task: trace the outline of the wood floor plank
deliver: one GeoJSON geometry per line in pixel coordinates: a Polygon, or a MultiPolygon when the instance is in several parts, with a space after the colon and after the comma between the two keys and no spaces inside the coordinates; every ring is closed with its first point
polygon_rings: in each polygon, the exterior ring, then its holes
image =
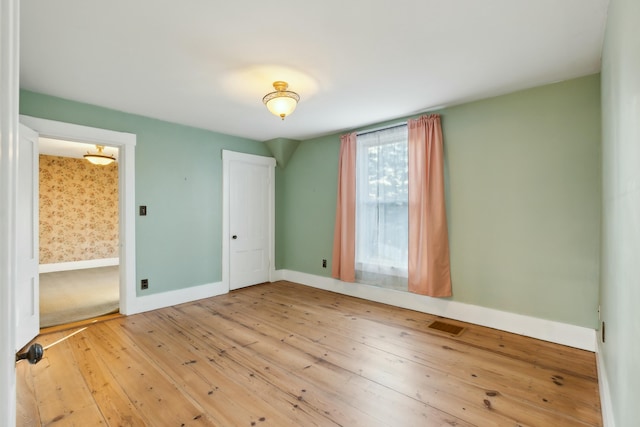
{"type": "MultiPolygon", "coordinates": [[[[377,416],[372,417],[366,409],[353,404],[349,398],[345,398],[349,390],[341,390],[336,394],[336,385],[349,381],[325,367],[310,369],[316,360],[306,354],[291,352],[280,352],[278,347],[279,341],[271,341],[244,328],[231,321],[215,316],[208,316],[218,326],[214,333],[209,335],[208,340],[216,342],[223,349],[222,356],[231,359],[244,366],[252,375],[275,385],[291,398],[290,404],[299,408],[312,409],[323,416],[331,414],[331,418],[322,421],[321,425],[335,423],[341,425],[386,425],[377,416]]],[[[201,318],[198,313],[203,313],[206,317],[208,312],[198,310],[198,305],[188,306],[189,314],[179,321],[181,326],[203,332],[207,322],[192,323],[190,319],[201,318]]]]}
{"type": "MultiPolygon", "coordinates": [[[[248,425],[261,419],[269,425],[280,425],[294,421],[301,425],[313,425],[318,424],[300,411],[292,411],[298,399],[290,399],[292,403],[284,402],[288,398],[276,400],[277,405],[272,405],[273,395],[279,391],[267,383],[260,382],[250,368],[234,362],[226,351],[214,342],[198,335],[188,334],[189,324],[181,321],[177,326],[165,315],[169,313],[167,309],[161,314],[156,312],[145,315],[123,325],[124,330],[136,337],[136,343],[148,351],[160,351],[161,356],[155,358],[175,380],[184,384],[184,388],[194,399],[198,399],[221,425],[248,425]],[[282,413],[288,414],[286,418],[282,418],[282,413]]],[[[170,313],[171,318],[175,319],[180,313],[170,313]]]]}
{"type": "MultiPolygon", "coordinates": [[[[329,361],[328,348],[316,341],[305,347],[292,346],[293,338],[286,329],[270,329],[234,310],[232,306],[227,306],[227,311],[218,304],[215,311],[207,310],[202,303],[188,307],[189,311],[201,307],[198,317],[204,317],[208,313],[221,318],[217,322],[236,328],[233,335],[248,334],[254,341],[251,346],[272,366],[280,362],[283,355],[291,359],[282,361],[289,366],[290,371],[303,369],[305,377],[313,379],[314,384],[323,384],[326,389],[334,389],[339,383],[343,399],[366,412],[375,414],[386,423],[401,423],[404,415],[410,414],[415,421],[423,417],[430,422],[445,425],[453,422],[462,425],[463,421],[445,410],[437,409],[426,402],[416,399],[413,395],[409,397],[382,383],[380,376],[385,373],[381,371],[370,377],[363,375],[363,370],[329,361]],[[383,413],[382,407],[396,408],[392,413],[383,413]],[[404,406],[405,410],[397,410],[404,406]]],[[[438,399],[445,406],[450,405],[445,395],[438,399]]],[[[487,420],[483,425],[499,425],[487,420]]],[[[468,407],[467,411],[473,414],[474,408],[468,407]]],[[[350,343],[347,352],[352,352],[350,343]]],[[[455,400],[455,396],[448,396],[449,399],[455,400]]],[[[480,412],[476,412],[477,417],[481,416],[480,412]]]]}
{"type": "Polygon", "coordinates": [[[52,346],[39,365],[18,364],[18,425],[74,425],[297,426],[522,426],[602,426],[594,354],[474,325],[340,295],[287,282],[279,282],[236,290],[229,294],[141,314],[122,317],[90,325],[71,336],[58,332],[39,337],[39,341],[52,346]],[[467,328],[458,338],[429,330],[428,324],[439,319],[467,328]]]}
{"type": "MultiPolygon", "coordinates": [[[[539,340],[528,340],[519,335],[480,326],[468,324],[450,319],[445,320],[455,325],[466,326],[464,342],[469,345],[477,345],[485,350],[491,350],[497,354],[539,365],[542,361],[547,368],[558,371],[567,370],[580,373],[593,380],[597,379],[597,370],[593,356],[593,353],[539,340]],[[572,364],[566,364],[567,357],[571,358],[572,364]]],[[[346,315],[353,314],[363,317],[374,317],[376,322],[393,326],[403,326],[418,329],[422,331],[434,320],[443,319],[436,316],[409,310],[399,310],[395,307],[382,304],[373,304],[376,308],[376,315],[372,315],[370,306],[360,304],[358,298],[350,297],[334,293],[327,294],[326,291],[312,288],[307,293],[311,303],[306,306],[338,310],[346,315]],[[318,304],[319,300],[324,303],[318,304]]],[[[301,307],[307,302],[286,291],[288,282],[277,282],[267,289],[256,287],[251,289],[254,296],[258,293],[268,296],[272,292],[277,293],[279,302],[288,301],[301,307]],[[283,287],[283,292],[278,288],[283,287]]],[[[453,336],[453,341],[460,341],[453,336]]]]}
{"type": "Polygon", "coordinates": [[[45,351],[43,359],[36,365],[31,366],[39,412],[42,425],[62,425],[66,426],[81,425],[108,425],[92,397],[91,393],[71,354],[71,350],[68,341],[62,341],[45,351]]]}
{"type": "Polygon", "coordinates": [[[21,391],[20,397],[17,401],[17,406],[16,410],[17,418],[17,425],[26,426],[40,426],[41,422],[39,414],[38,403],[36,399],[34,381],[31,370],[31,367],[26,360],[17,363],[16,370],[16,388],[21,391]]]}
{"type": "MultiPolygon", "coordinates": [[[[409,355],[405,358],[364,345],[340,335],[327,333],[321,338],[310,340],[306,338],[314,333],[314,328],[307,326],[298,312],[298,318],[292,321],[278,311],[277,307],[265,308],[264,304],[257,305],[245,303],[237,307],[238,300],[232,305],[221,306],[219,303],[210,309],[220,312],[224,311],[229,317],[233,317],[247,325],[258,319],[243,313],[259,310],[277,320],[280,330],[270,329],[270,325],[253,323],[253,327],[258,329],[266,335],[284,334],[288,331],[296,333],[285,339],[291,345],[295,340],[301,351],[314,351],[320,343],[326,352],[321,359],[350,370],[355,373],[399,392],[410,398],[419,395],[419,400],[449,412],[461,412],[463,407],[468,421],[481,419],[487,415],[487,405],[490,405],[493,422],[507,422],[534,425],[551,425],[559,420],[555,412],[536,410],[537,406],[521,396],[514,397],[507,388],[489,389],[479,387],[466,379],[457,378],[439,369],[434,369],[416,365],[409,355]]],[[[563,425],[589,425],[575,419],[565,419],[563,425]]],[[[483,425],[488,425],[488,419],[483,419],[483,425]]],[[[500,370],[500,366],[494,366],[495,370],[500,370]]]]}
{"type": "MultiPolygon", "coordinates": [[[[584,379],[585,384],[592,384],[597,391],[597,383],[593,353],[566,347],[499,331],[500,337],[493,336],[494,330],[447,319],[446,321],[455,324],[466,325],[468,330],[463,337],[451,337],[447,338],[425,335],[426,327],[430,322],[422,322],[424,327],[420,328],[410,326],[422,317],[435,317],[405,310],[401,311],[404,315],[413,313],[412,318],[408,318],[406,323],[387,328],[389,316],[385,312],[389,310],[399,311],[394,307],[377,304],[376,310],[384,315],[377,314],[373,325],[366,325],[359,330],[357,325],[349,325],[349,332],[354,333],[353,338],[358,339],[357,334],[361,332],[366,335],[369,330],[375,330],[377,335],[372,337],[373,340],[382,336],[386,339],[378,341],[384,345],[389,341],[393,342],[391,348],[402,348],[405,342],[411,345],[418,344],[410,350],[433,347],[438,349],[448,343],[454,343],[462,344],[472,352],[475,348],[496,359],[507,356],[504,360],[514,360],[522,363],[517,367],[530,366],[535,366],[537,370],[546,370],[552,374],[558,374],[565,372],[578,379],[584,379]],[[528,350],[523,350],[523,354],[532,354],[532,357],[523,358],[518,355],[497,352],[492,348],[495,341],[500,342],[518,343],[523,348],[525,343],[529,345],[528,350]],[[551,365],[547,359],[541,364],[539,358],[547,358],[552,354],[558,355],[558,362],[551,365]],[[473,335],[483,334],[487,335],[481,345],[475,342],[473,335]],[[541,355],[535,353],[541,353],[540,348],[549,349],[541,355]],[[568,355],[573,363],[566,363],[568,355]],[[401,328],[399,336],[396,328],[401,328]],[[590,363],[580,364],[580,360],[590,363]],[[410,336],[417,331],[417,336],[410,336]],[[430,343],[439,345],[424,345],[430,343]]],[[[347,314],[341,319],[343,324],[349,323],[356,318],[353,314],[347,314]]],[[[299,310],[310,310],[302,303],[298,302],[295,307],[299,310]]],[[[281,304],[284,298],[279,298],[276,303],[281,304]]],[[[367,305],[367,312],[371,312],[371,307],[367,305]]],[[[340,326],[330,325],[335,329],[340,326]]]]}
{"type": "Polygon", "coordinates": [[[216,425],[209,415],[188,398],[177,385],[172,382],[163,371],[158,368],[153,358],[149,358],[126,334],[116,333],[110,326],[108,321],[91,326],[90,331],[95,346],[91,349],[98,354],[116,375],[120,387],[126,392],[129,399],[135,406],[140,416],[147,420],[147,425],[154,425],[159,419],[166,425],[189,426],[196,425],[200,426],[207,425],[212,426],[216,425]]]}
{"type": "Polygon", "coordinates": [[[126,393],[119,384],[114,374],[95,351],[96,347],[88,332],[74,337],[69,343],[73,357],[77,362],[77,366],[84,378],[98,407],[109,425],[126,426],[139,426],[145,424],[145,420],[141,417],[133,404],[129,399],[126,393]]]}
{"type": "MultiPolygon", "coordinates": [[[[518,358],[506,360],[502,357],[475,345],[466,345],[464,341],[439,337],[433,337],[424,331],[399,325],[393,327],[386,323],[382,324],[375,322],[372,327],[369,321],[350,314],[345,316],[337,316],[331,326],[333,331],[344,331],[347,337],[357,342],[367,343],[364,337],[374,330],[380,335],[386,337],[383,343],[391,345],[383,349],[396,355],[422,360],[426,366],[447,372],[454,368],[457,373],[460,367],[468,369],[467,374],[459,378],[471,386],[488,377],[492,388],[483,387],[485,391],[492,394],[499,393],[500,398],[493,397],[490,401],[512,397],[526,407],[532,405],[537,406],[542,412],[557,413],[571,412],[580,414],[579,418],[565,421],[565,423],[597,423],[600,415],[597,400],[583,401],[575,397],[583,395],[577,392],[587,388],[590,396],[597,392],[597,382],[581,374],[575,375],[571,372],[561,375],[556,371],[551,371],[536,364],[528,363],[518,358]],[[524,375],[528,377],[527,387],[521,387],[519,383],[524,375]],[[406,342],[411,344],[408,351],[402,352],[406,342]],[[422,349],[432,349],[428,354],[422,354],[422,349]],[[555,386],[549,390],[550,382],[555,386]]],[[[299,319],[304,319],[309,312],[315,310],[302,303],[290,303],[283,312],[278,311],[284,298],[279,298],[275,301],[270,301],[266,295],[253,295],[254,301],[248,301],[237,309],[243,313],[271,303],[271,316],[280,316],[280,321],[286,321],[285,311],[299,319]],[[256,300],[261,304],[256,306],[256,300]]],[[[487,398],[483,396],[481,403],[487,398]]]]}

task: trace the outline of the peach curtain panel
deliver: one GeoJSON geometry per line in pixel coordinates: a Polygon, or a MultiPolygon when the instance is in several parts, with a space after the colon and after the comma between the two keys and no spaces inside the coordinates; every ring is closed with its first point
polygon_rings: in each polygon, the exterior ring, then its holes
{"type": "Polygon", "coordinates": [[[341,135],[341,143],[339,163],[336,215],[334,234],[332,269],[332,276],[346,282],[355,282],[355,234],[356,226],[355,222],[356,200],[356,133],[341,135]]]}
{"type": "Polygon", "coordinates": [[[435,297],[447,297],[452,295],[450,272],[449,247],[444,188],[444,169],[443,140],[440,115],[427,115],[408,122],[409,196],[409,237],[408,260],[408,288],[410,292],[435,297]]]}

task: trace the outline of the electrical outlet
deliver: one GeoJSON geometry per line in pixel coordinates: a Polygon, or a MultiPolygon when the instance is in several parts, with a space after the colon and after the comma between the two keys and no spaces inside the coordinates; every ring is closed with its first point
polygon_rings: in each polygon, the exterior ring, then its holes
{"type": "Polygon", "coordinates": [[[142,279],[141,282],[141,289],[143,290],[148,289],[149,284],[148,283],[148,279],[142,279]]]}
{"type": "Polygon", "coordinates": [[[140,216],[146,216],[147,214],[147,206],[143,205],[142,204],[139,208],[139,212],[140,216]]]}
{"type": "Polygon", "coordinates": [[[322,261],[322,266],[323,268],[327,268],[327,261],[328,260],[324,259],[322,261]]]}

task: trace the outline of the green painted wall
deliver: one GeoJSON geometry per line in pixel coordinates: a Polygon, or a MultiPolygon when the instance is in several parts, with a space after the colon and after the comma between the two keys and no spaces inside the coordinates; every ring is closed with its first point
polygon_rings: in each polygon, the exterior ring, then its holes
{"type": "MultiPolygon", "coordinates": [[[[600,205],[600,97],[599,74],[441,110],[445,145],[447,194],[454,300],[486,307],[593,328],[597,327],[600,205]]],[[[277,267],[330,277],[339,148],[339,134],[302,142],[284,170],[279,172],[277,267]],[[320,267],[323,257],[330,261],[327,270],[320,267]]]]}
{"type": "Polygon", "coordinates": [[[278,239],[276,243],[276,269],[282,268],[330,277],[336,200],[339,147],[339,136],[330,136],[301,142],[284,170],[280,170],[276,178],[277,186],[276,190],[277,196],[276,214],[278,221],[276,225],[278,239]],[[326,269],[322,269],[322,259],[327,259],[328,265],[326,269]]]}
{"type": "Polygon", "coordinates": [[[284,138],[276,138],[264,142],[269,149],[272,155],[277,161],[277,166],[284,169],[289,160],[294,153],[300,142],[301,141],[284,138]]]}
{"type": "Polygon", "coordinates": [[[640,316],[638,309],[640,302],[640,24],[640,3],[636,0],[612,0],[609,7],[603,54],[602,77],[602,114],[603,132],[602,161],[603,179],[601,285],[602,319],[606,324],[606,342],[602,344],[602,351],[616,426],[629,426],[638,425],[640,417],[640,330],[640,316]]]}
{"type": "Polygon", "coordinates": [[[222,279],[221,263],[222,249],[221,237],[222,225],[222,149],[270,156],[268,149],[263,143],[84,104],[22,90],[20,96],[20,112],[30,116],[137,134],[135,174],[136,206],[147,205],[149,214],[145,217],[136,216],[136,279],[148,278],[150,286],[144,295],[216,282],[222,279]]]}
{"type": "Polygon", "coordinates": [[[450,189],[449,195],[452,273],[456,300],[542,318],[593,328],[597,326],[599,265],[600,183],[600,111],[599,76],[596,75],[451,108],[442,113],[450,189]]]}
{"type": "MultiPolygon", "coordinates": [[[[595,75],[441,110],[445,140],[447,199],[450,233],[454,300],[589,327],[597,327],[600,182],[600,120],[599,75],[595,75]]],[[[25,91],[21,93],[21,114],[138,134],[136,161],[136,205],[147,204],[150,215],[136,218],[137,278],[150,278],[150,294],[221,280],[221,148],[269,156],[268,148],[261,143],[25,91]]],[[[276,267],[321,275],[330,276],[339,147],[339,134],[301,142],[285,169],[276,168],[276,267]],[[322,259],[328,259],[328,268],[322,269],[322,259]]]]}

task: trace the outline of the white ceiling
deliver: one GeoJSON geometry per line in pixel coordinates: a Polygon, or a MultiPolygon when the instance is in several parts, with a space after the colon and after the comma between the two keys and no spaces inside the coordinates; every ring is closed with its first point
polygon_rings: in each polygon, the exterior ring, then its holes
{"type": "Polygon", "coordinates": [[[599,72],[608,0],[363,0],[283,1],[245,0],[223,1],[199,0],[59,0],[53,1],[21,0],[21,88],[168,121],[259,140],[281,137],[303,139],[360,127],[433,109],[599,72]],[[283,122],[268,112],[261,101],[275,80],[286,80],[301,97],[297,110],[283,122]]]}

